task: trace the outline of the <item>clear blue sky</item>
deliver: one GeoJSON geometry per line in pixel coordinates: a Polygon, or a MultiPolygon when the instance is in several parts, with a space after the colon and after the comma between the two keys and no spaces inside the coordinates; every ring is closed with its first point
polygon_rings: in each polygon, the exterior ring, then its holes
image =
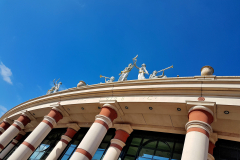
{"type": "MultiPolygon", "coordinates": [[[[88,85],[100,83],[104,80],[99,78],[100,74],[107,76],[114,76],[118,80],[118,75],[131,61],[138,53],[138,66],[145,63],[149,72],[162,69],[174,64],[174,68],[165,72],[168,77],[200,75],[201,66],[210,65],[215,69],[215,76],[240,76],[240,0],[123,0],[26,0],[22,1],[14,0],[0,0],[0,7],[0,114],[27,100],[46,94],[47,90],[51,88],[52,79],[60,79],[63,84],[62,89],[75,87],[80,80],[84,80],[88,85]]],[[[127,79],[137,79],[138,70],[134,68],[127,79]]]]}

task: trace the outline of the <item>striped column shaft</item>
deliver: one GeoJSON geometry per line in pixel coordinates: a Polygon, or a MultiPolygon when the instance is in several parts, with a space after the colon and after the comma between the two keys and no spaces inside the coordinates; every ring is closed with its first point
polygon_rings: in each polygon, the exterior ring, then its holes
{"type": "Polygon", "coordinates": [[[2,160],[12,149],[24,136],[26,133],[22,131],[17,135],[17,137],[13,139],[11,143],[0,153],[0,160],[2,160]]]}
{"type": "Polygon", "coordinates": [[[61,139],[54,148],[51,152],[46,159],[47,160],[57,160],[68,144],[72,139],[73,137],[77,132],[80,128],[76,123],[75,126],[71,128],[68,128],[66,133],[63,135],[62,135],[61,139]]]}
{"type": "Polygon", "coordinates": [[[132,131],[132,127],[131,129],[130,125],[125,124],[121,125],[125,127],[121,127],[121,129],[117,129],[115,135],[114,139],[111,140],[111,144],[106,153],[104,156],[103,160],[118,160],[118,159],[123,147],[125,146],[125,141],[126,143],[127,139],[131,133],[132,131]],[[124,129],[126,130],[123,130],[124,129]]]}
{"type": "Polygon", "coordinates": [[[0,137],[0,151],[2,151],[7,144],[16,136],[17,136],[20,131],[31,121],[27,116],[23,115],[21,115],[18,119],[14,121],[14,122],[0,137]]]}
{"type": "Polygon", "coordinates": [[[12,120],[8,119],[10,118],[5,118],[1,124],[0,127],[0,135],[6,130],[9,128],[12,123],[12,120]]]}
{"type": "Polygon", "coordinates": [[[181,160],[206,160],[208,156],[209,138],[209,136],[212,131],[211,124],[213,121],[213,113],[209,108],[202,106],[193,106],[189,111],[189,121],[186,125],[187,134],[186,134],[183,151],[181,160]]]}
{"type": "Polygon", "coordinates": [[[29,157],[35,150],[40,144],[52,129],[55,124],[61,119],[63,118],[63,117],[59,110],[57,110],[53,108],[48,115],[44,117],[43,121],[37,126],[25,140],[15,151],[8,159],[9,160],[27,160],[29,157]]]}
{"type": "Polygon", "coordinates": [[[95,122],[94,122],[85,136],[72,156],[70,160],[91,160],[98,148],[100,144],[107,132],[107,131],[112,125],[113,120],[117,118],[117,112],[115,109],[115,107],[109,104],[104,104],[99,115],[96,116],[95,122]]]}

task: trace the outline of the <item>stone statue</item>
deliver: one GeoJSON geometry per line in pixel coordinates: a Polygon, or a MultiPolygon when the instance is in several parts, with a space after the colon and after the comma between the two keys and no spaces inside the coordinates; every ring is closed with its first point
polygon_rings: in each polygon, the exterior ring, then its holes
{"type": "Polygon", "coordinates": [[[59,91],[60,85],[62,85],[62,82],[57,83],[60,78],[56,81],[56,82],[55,84],[55,79],[53,80],[54,86],[49,90],[48,90],[47,94],[55,93],[59,91]]]}
{"type": "Polygon", "coordinates": [[[134,64],[133,66],[131,62],[128,66],[129,67],[127,67],[122,71],[121,72],[120,74],[119,72],[120,77],[119,77],[118,81],[127,81],[127,78],[129,73],[132,69],[134,66],[134,64]]]}
{"type": "Polygon", "coordinates": [[[169,67],[161,70],[159,71],[155,71],[157,70],[153,71],[153,72],[149,77],[149,79],[153,79],[162,78],[166,78],[168,77],[164,75],[164,71],[168,69],[173,68],[173,65],[169,67]],[[158,72],[163,72],[162,75],[158,76],[157,77],[157,73],[160,73],[158,72]]]}
{"type": "Polygon", "coordinates": [[[103,78],[101,77],[105,78],[105,83],[111,83],[115,80],[114,76],[110,77],[111,78],[100,75],[100,78],[103,78]],[[107,80],[108,79],[110,80],[107,80]]]}
{"type": "Polygon", "coordinates": [[[145,76],[145,74],[148,74],[149,75],[148,71],[146,69],[146,65],[143,63],[141,67],[138,67],[136,64],[137,60],[136,57],[137,59],[137,55],[133,60],[134,61],[134,65],[138,70],[139,68],[138,80],[141,80],[146,79],[145,76]]]}

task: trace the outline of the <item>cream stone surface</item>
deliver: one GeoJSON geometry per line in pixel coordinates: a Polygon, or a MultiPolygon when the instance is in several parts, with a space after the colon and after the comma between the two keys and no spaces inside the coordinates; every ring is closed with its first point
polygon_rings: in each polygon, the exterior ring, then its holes
{"type": "Polygon", "coordinates": [[[74,129],[76,131],[80,130],[80,128],[78,124],[76,123],[70,123],[66,125],[68,126],[68,128],[74,129]]]}
{"type": "Polygon", "coordinates": [[[208,155],[207,160],[215,160],[215,159],[212,155],[208,153],[208,155]]]}
{"type": "Polygon", "coordinates": [[[10,152],[8,151],[12,151],[11,150],[15,145],[14,146],[11,142],[6,148],[4,148],[0,154],[0,159],[2,159],[10,152]]]}
{"type": "Polygon", "coordinates": [[[76,152],[72,155],[70,160],[89,160],[86,156],[80,153],[76,152]]]}
{"type": "Polygon", "coordinates": [[[117,130],[122,130],[128,133],[129,134],[131,134],[133,130],[130,124],[114,124],[114,128],[117,130]]]}
{"type": "Polygon", "coordinates": [[[103,160],[118,160],[119,156],[121,152],[118,148],[112,146],[110,147],[109,147],[106,153],[103,158],[103,160]]]}
{"type": "Polygon", "coordinates": [[[60,140],[51,152],[46,159],[47,160],[57,160],[66,147],[67,145],[67,144],[61,141],[60,140]]]}
{"type": "Polygon", "coordinates": [[[239,124],[240,120],[239,116],[240,112],[240,76],[197,76],[193,77],[181,77],[161,79],[141,80],[142,81],[134,80],[119,82],[90,85],[79,88],[73,88],[48,95],[46,95],[29,100],[11,109],[0,118],[0,122],[7,118],[15,121],[20,115],[22,111],[27,110],[36,120],[28,124],[25,128],[26,131],[32,131],[40,122],[44,116],[48,114],[52,107],[60,102],[60,104],[65,113],[64,118],[57,123],[53,128],[67,127],[66,124],[74,122],[81,126],[90,127],[95,120],[95,116],[99,113],[104,101],[111,104],[117,105],[118,113],[119,117],[113,123],[129,123],[135,129],[158,131],[170,133],[185,134],[184,130],[184,126],[188,117],[188,110],[197,103],[210,109],[214,115],[214,121],[212,125],[213,130],[217,133],[219,138],[237,141],[240,141],[240,128],[239,124]],[[206,101],[198,101],[198,97],[204,97],[206,101]],[[229,111],[229,114],[225,114],[224,111],[229,111]],[[148,109],[152,106],[152,110],[148,109]],[[182,110],[178,111],[179,107],[182,110]]]}
{"type": "Polygon", "coordinates": [[[14,153],[7,159],[10,160],[27,160],[30,155],[32,154],[32,150],[30,150],[27,146],[23,145],[20,145],[21,147],[22,148],[18,147],[19,148],[14,151],[14,153]]]}

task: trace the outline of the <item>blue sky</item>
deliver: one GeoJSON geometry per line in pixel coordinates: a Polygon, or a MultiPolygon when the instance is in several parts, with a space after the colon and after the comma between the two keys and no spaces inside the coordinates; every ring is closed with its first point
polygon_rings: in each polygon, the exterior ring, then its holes
{"type": "MultiPolygon", "coordinates": [[[[51,88],[52,79],[59,79],[63,84],[61,89],[76,87],[78,81],[83,80],[90,85],[105,81],[99,78],[100,74],[107,76],[114,76],[118,79],[118,74],[131,62],[133,57],[139,54],[137,65],[146,64],[149,73],[174,65],[174,69],[170,69],[165,72],[168,77],[200,75],[201,66],[210,65],[215,69],[214,75],[221,76],[240,76],[240,4],[240,0],[233,0],[229,1],[223,0],[143,0],[47,0],[32,0],[16,1],[0,0],[0,114],[27,100],[46,94],[47,90],[51,88]]],[[[130,73],[128,79],[137,79],[138,71],[135,67],[130,73]]]]}

